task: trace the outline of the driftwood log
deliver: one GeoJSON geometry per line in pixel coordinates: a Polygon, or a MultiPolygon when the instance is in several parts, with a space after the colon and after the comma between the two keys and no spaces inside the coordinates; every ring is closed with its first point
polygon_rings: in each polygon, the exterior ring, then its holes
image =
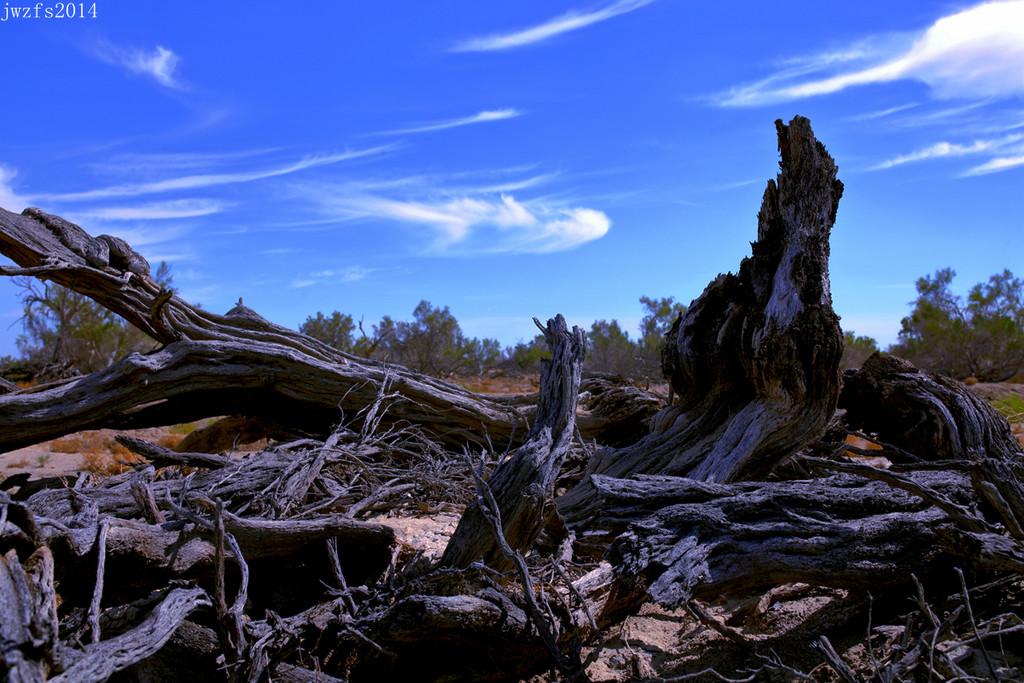
{"type": "Polygon", "coordinates": [[[617,647],[625,661],[616,680],[1020,680],[1024,670],[1013,654],[1024,650],[1024,453],[1003,418],[959,384],[880,353],[840,384],[842,338],[828,292],[828,240],[842,190],[832,161],[804,118],[777,124],[782,172],[766,188],[752,255],[710,284],[668,333],[663,359],[671,401],[597,377],[580,382],[586,341],[558,315],[542,328],[553,351],[536,397],[504,399],[479,395],[399,367],[349,356],[263,319],[241,304],[224,317],[201,311],[153,282],[144,259],[118,238],[97,237],[40,210],[0,214],[0,251],[19,264],[0,273],[44,277],[92,297],[163,344],[153,354],[134,354],[102,372],[27,389],[0,387],[0,451],[90,427],[136,427],[228,414],[238,417],[192,442],[226,452],[232,429],[293,436],[253,454],[177,452],[123,435],[118,440],[140,459],[121,475],[7,479],[0,488],[0,643],[6,680],[511,681],[549,674],[547,680],[599,680],[616,659],[601,654],[617,647]],[[687,624],[681,645],[696,657],[645,659],[625,634],[653,605],[687,624]],[[441,510],[462,512],[445,546],[421,548],[395,529],[441,510]],[[879,444],[868,460],[844,440],[848,433],[879,444]],[[791,625],[774,627],[775,607],[791,603],[791,625]],[[491,450],[492,472],[470,462],[482,450],[491,450]]]}

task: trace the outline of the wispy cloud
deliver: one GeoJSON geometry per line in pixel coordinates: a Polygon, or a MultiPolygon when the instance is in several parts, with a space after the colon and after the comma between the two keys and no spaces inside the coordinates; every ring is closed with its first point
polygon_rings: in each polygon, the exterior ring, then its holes
{"type": "Polygon", "coordinates": [[[707,191],[712,192],[722,192],[741,188],[757,184],[761,184],[765,182],[762,178],[755,178],[753,179],[749,179],[716,185],[708,188],[707,191]]]}
{"type": "Polygon", "coordinates": [[[226,202],[209,199],[181,199],[135,206],[104,207],[74,212],[75,216],[83,218],[94,218],[102,220],[124,221],[129,220],[153,220],[180,219],[207,216],[221,212],[230,205],[226,202]]]}
{"type": "Polygon", "coordinates": [[[875,120],[887,117],[919,106],[919,103],[909,103],[884,109],[867,112],[847,117],[846,121],[858,122],[875,120]]]}
{"type": "MultiPolygon", "coordinates": [[[[865,66],[822,76],[793,78],[794,74],[784,72],[755,83],[736,87],[714,98],[721,106],[756,106],[834,93],[851,87],[907,79],[921,81],[929,86],[933,95],[939,98],[994,98],[1024,95],[1024,0],[1005,0],[980,4],[941,18],[909,40],[909,44],[894,54],[874,54],[872,59],[864,58],[865,66]]],[[[819,60],[811,65],[812,73],[833,69],[837,60],[819,60]]]]}
{"type": "Polygon", "coordinates": [[[965,171],[962,175],[966,177],[984,175],[997,172],[1005,171],[1024,166],[1024,148],[1019,155],[997,157],[965,171]]]}
{"type": "Polygon", "coordinates": [[[122,197],[129,197],[185,190],[189,190],[249,182],[296,173],[307,169],[335,164],[341,162],[380,154],[397,148],[396,144],[326,155],[309,156],[292,163],[272,168],[242,172],[191,175],[150,182],[118,185],[92,190],[77,192],[31,195],[29,200],[55,202],[84,201],[122,197]]]}
{"type": "Polygon", "coordinates": [[[889,123],[891,127],[902,128],[948,127],[954,124],[961,127],[966,127],[971,121],[988,120],[992,115],[991,107],[993,99],[984,99],[965,104],[922,111],[917,111],[905,116],[894,117],[889,123]]]}
{"type": "Polygon", "coordinates": [[[431,252],[436,253],[490,254],[507,253],[545,253],[569,250],[602,237],[610,230],[611,222],[605,213],[596,209],[555,205],[539,200],[521,202],[508,194],[493,195],[483,194],[470,196],[460,195],[441,196],[443,189],[426,198],[406,197],[397,198],[363,193],[351,194],[337,188],[321,188],[312,195],[323,211],[337,220],[372,219],[424,226],[431,230],[431,252]]]}
{"type": "MultiPolygon", "coordinates": [[[[141,249],[158,245],[165,245],[179,239],[190,231],[190,227],[183,224],[160,224],[159,226],[125,225],[118,224],[109,226],[89,226],[90,232],[95,233],[105,231],[112,235],[122,238],[134,247],[141,249]]],[[[167,246],[161,247],[166,250],[167,246]]]]}
{"type": "Polygon", "coordinates": [[[870,170],[884,170],[911,163],[937,159],[959,157],[993,152],[1024,140],[1024,134],[1014,134],[994,139],[981,139],[966,143],[954,143],[942,141],[907,154],[900,155],[877,164],[870,170]]]}
{"type": "Polygon", "coordinates": [[[356,282],[365,278],[377,269],[354,265],[339,269],[331,269],[312,272],[306,276],[293,280],[289,286],[298,289],[322,284],[333,281],[348,283],[356,282]]]}
{"type": "Polygon", "coordinates": [[[175,74],[181,59],[175,52],[158,44],[153,50],[120,47],[105,41],[90,46],[89,53],[103,62],[123,68],[130,72],[151,78],[164,87],[177,90],[184,89],[184,85],[175,74]]]}
{"type": "Polygon", "coordinates": [[[155,174],[184,173],[211,169],[231,162],[278,152],[282,148],[260,148],[256,149],[221,152],[184,152],[162,153],[126,153],[118,154],[90,164],[89,168],[98,173],[120,175],[142,175],[151,176],[155,174]]]}
{"type": "Polygon", "coordinates": [[[424,123],[402,128],[377,132],[373,135],[399,135],[432,132],[482,123],[505,120],[522,116],[522,112],[512,107],[498,110],[485,110],[470,116],[424,123]]]}
{"type": "Polygon", "coordinates": [[[572,11],[537,25],[515,31],[472,38],[459,42],[450,49],[454,52],[494,51],[512,49],[540,42],[558,35],[583,28],[635,10],[650,4],[653,0],[619,0],[603,7],[586,12],[572,11]]]}
{"type": "Polygon", "coordinates": [[[0,207],[4,208],[10,211],[19,212],[29,205],[29,201],[15,192],[11,184],[17,173],[16,169],[0,165],[0,207]]]}

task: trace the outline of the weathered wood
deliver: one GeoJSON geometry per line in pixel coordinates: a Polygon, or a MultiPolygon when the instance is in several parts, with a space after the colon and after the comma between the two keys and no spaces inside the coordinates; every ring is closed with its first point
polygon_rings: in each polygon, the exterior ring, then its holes
{"type": "Polygon", "coordinates": [[[145,262],[125,243],[90,237],[84,230],[59,217],[32,208],[20,215],[0,209],[0,251],[22,267],[0,269],[0,276],[25,274],[45,278],[94,299],[167,347],[151,357],[133,355],[109,371],[42,392],[8,394],[0,408],[0,452],[90,427],[154,424],[225,414],[227,407],[237,414],[277,415],[271,406],[279,400],[291,405],[295,416],[312,409],[311,421],[325,434],[338,420],[338,407],[353,418],[386,385],[401,398],[390,407],[388,420],[421,423],[435,428],[440,438],[461,444],[468,440],[505,445],[517,430],[525,434],[525,421],[513,408],[443,381],[411,372],[403,367],[351,356],[292,330],[272,324],[242,306],[223,317],[197,308],[155,283],[138,264],[145,262]],[[162,404],[146,410],[130,394],[144,393],[154,400],[146,382],[160,384],[162,404]],[[8,426],[30,417],[35,428],[12,438],[8,426]],[[66,427],[60,427],[61,414],[70,416],[66,427]],[[293,383],[299,377],[305,388],[293,383]]]}
{"type": "MultiPolygon", "coordinates": [[[[677,399],[662,410],[657,396],[598,380],[579,385],[584,336],[558,316],[543,329],[555,350],[536,399],[482,397],[399,368],[347,356],[267,321],[241,303],[224,317],[201,312],[152,282],[147,263],[122,240],[91,236],[71,223],[35,210],[19,216],[0,211],[0,249],[23,267],[0,269],[0,274],[43,276],[93,297],[166,344],[152,355],[133,355],[103,373],[0,395],[0,450],[88,427],[160,424],[216,415],[239,415],[220,434],[246,428],[247,420],[277,434],[331,435],[325,442],[307,438],[240,457],[170,451],[139,440],[121,441],[150,461],[116,477],[4,482],[0,500],[0,623],[5,671],[12,680],[104,680],[120,670],[125,680],[473,680],[514,681],[557,667],[566,678],[586,680],[581,649],[649,601],[690,610],[700,669],[751,660],[782,643],[817,642],[832,668],[849,678],[867,674],[846,661],[850,638],[836,624],[865,624],[865,589],[893,604],[914,573],[941,584],[955,565],[1016,587],[1024,570],[1024,457],[1001,420],[957,385],[883,358],[870,360],[842,394],[847,418],[907,455],[889,470],[805,453],[775,466],[822,433],[836,406],[840,336],[828,293],[828,237],[842,190],[831,159],[800,117],[778,127],[783,171],[765,192],[753,254],[735,274],[718,277],[670,331],[663,365],[677,399]],[[468,442],[506,449],[487,485],[475,478],[484,507],[469,506],[437,566],[397,539],[390,527],[354,519],[382,509],[424,512],[468,501],[468,473],[458,457],[468,442]],[[795,581],[842,619],[803,619],[801,629],[761,633],[774,596],[794,591],[795,581]],[[616,446],[593,457],[585,482],[552,504],[552,488],[575,435],[616,446]],[[774,481],[736,482],[770,473],[774,481]]],[[[962,580],[962,607],[931,612],[919,587],[917,600],[929,624],[890,673],[970,678],[961,660],[970,649],[991,665],[985,644],[1024,631],[1017,614],[986,614],[962,580]],[[942,648],[947,621],[960,629],[942,648]]],[[[804,679],[775,656],[747,674],[804,679]]],[[[629,674],[669,678],[664,671],[641,670],[629,674]]]]}
{"type": "Polygon", "coordinates": [[[904,449],[925,460],[967,460],[987,457],[1003,461],[1014,461],[1024,457],[1024,449],[1014,436],[1007,420],[985,401],[955,379],[921,371],[907,361],[878,351],[867,359],[859,370],[846,372],[839,404],[846,411],[846,420],[850,427],[878,435],[884,441],[904,449]]]}
{"type": "Polygon", "coordinates": [[[362,680],[468,680],[494,682],[519,680],[541,670],[547,656],[541,643],[531,632],[527,616],[520,608],[491,589],[475,595],[435,596],[412,596],[398,602],[372,626],[372,635],[381,645],[398,654],[395,658],[380,657],[368,660],[357,673],[362,680]]]}
{"type": "Polygon", "coordinates": [[[580,387],[580,397],[576,420],[581,436],[588,441],[595,441],[601,445],[619,447],[633,444],[650,432],[652,419],[665,404],[664,399],[651,392],[631,385],[623,381],[617,381],[604,377],[589,377],[582,380],[580,387]]]}
{"type": "MultiPolygon", "coordinates": [[[[300,520],[264,520],[239,517],[225,512],[225,528],[234,535],[246,557],[252,560],[291,557],[305,549],[316,548],[326,539],[334,538],[375,566],[378,573],[386,567],[395,538],[393,529],[385,525],[350,519],[340,514],[300,520]]],[[[213,565],[215,550],[208,535],[193,531],[169,529],[162,525],[127,519],[108,519],[109,528],[105,545],[110,564],[115,572],[121,567],[143,568],[147,571],[161,570],[168,575],[195,575],[197,570],[209,570],[213,565]]],[[[68,548],[75,557],[84,559],[95,552],[94,542],[101,523],[94,506],[91,512],[79,520],[75,527],[70,529],[48,523],[46,517],[38,516],[34,522],[46,532],[42,538],[48,545],[68,548]]],[[[76,500],[69,496],[68,505],[74,505],[76,500]]]]}
{"type": "MultiPolygon", "coordinates": [[[[513,550],[522,551],[529,547],[541,529],[544,519],[544,510],[551,507],[553,485],[575,435],[575,419],[582,364],[586,349],[585,333],[577,326],[570,332],[563,317],[559,314],[544,327],[540,326],[552,351],[552,358],[542,364],[540,399],[532,427],[525,443],[498,464],[488,483],[499,507],[504,536],[513,550]]],[[[508,567],[508,559],[501,553],[490,522],[481,511],[477,501],[467,508],[447,546],[441,561],[443,566],[464,567],[479,559],[494,567],[508,567]]]]}
{"type": "Polygon", "coordinates": [[[0,396],[0,451],[10,450],[82,430],[105,427],[129,428],[186,422],[226,412],[275,415],[300,427],[326,435],[342,414],[354,417],[372,403],[385,385],[398,396],[387,413],[388,419],[415,423],[432,430],[441,441],[461,445],[480,441],[489,434],[496,444],[506,444],[520,418],[515,410],[460,390],[446,397],[434,379],[405,371],[373,366],[368,369],[351,362],[337,363],[315,359],[282,345],[235,341],[186,341],[173,343],[150,355],[132,354],[103,371],[35,391],[17,392],[0,396]]]}
{"type": "Polygon", "coordinates": [[[204,467],[214,469],[220,468],[230,464],[231,460],[226,456],[207,453],[183,452],[174,451],[138,438],[121,434],[115,436],[115,440],[133,453],[144,458],[157,467],[178,466],[204,467]]]}
{"type": "Polygon", "coordinates": [[[13,549],[0,557],[0,642],[3,648],[2,658],[8,681],[14,683],[33,683],[46,680],[54,665],[54,651],[59,644],[56,594],[54,589],[53,558],[46,547],[36,550],[23,567],[13,549]]]}
{"type": "MultiPolygon", "coordinates": [[[[911,571],[923,576],[954,558],[966,566],[1015,571],[1024,570],[1024,549],[979,518],[965,529],[959,519],[932,505],[932,498],[852,475],[838,475],[816,480],[714,484],[676,477],[644,476],[628,480],[597,475],[592,478],[600,503],[576,509],[563,509],[567,524],[586,541],[600,546],[611,540],[607,556],[616,573],[615,600],[636,606],[647,598],[672,609],[694,597],[713,597],[732,592],[744,593],[790,582],[878,590],[908,582],[911,571]]],[[[967,515],[976,500],[969,476],[959,472],[923,471],[912,474],[917,487],[963,505],[967,515]]]]}
{"type": "MultiPolygon", "coordinates": [[[[238,505],[270,502],[262,492],[273,486],[294,461],[293,455],[285,451],[269,450],[250,455],[227,468],[200,471],[190,478],[164,478],[153,481],[150,485],[158,505],[165,506],[168,499],[179,500],[186,485],[191,492],[202,492],[219,498],[235,500],[238,505]]],[[[106,479],[100,485],[86,488],[73,493],[62,487],[45,489],[31,494],[26,502],[37,515],[54,519],[66,519],[84,501],[89,501],[96,506],[97,513],[129,519],[140,516],[139,506],[131,490],[136,475],[131,472],[106,479]]]]}
{"type": "Polygon", "coordinates": [[[125,634],[87,646],[81,658],[60,675],[50,679],[57,683],[102,683],[116,672],[126,668],[152,655],[162,647],[188,615],[198,607],[210,605],[209,597],[199,588],[185,589],[179,588],[172,591],[139,626],[125,634]]]}
{"type": "MultiPolygon", "coordinates": [[[[729,482],[763,475],[784,458],[822,434],[835,409],[840,386],[839,363],[842,352],[842,334],[831,304],[828,271],[829,237],[844,185],[836,179],[836,164],[816,139],[806,118],[795,117],[788,126],[776,121],[781,158],[779,178],[768,182],[758,220],[758,238],[736,274],[721,275],[708,286],[670,330],[663,355],[663,369],[677,397],[675,402],[656,416],[652,433],[631,447],[601,450],[590,464],[589,473],[620,477],[646,473],[679,475],[712,482],[729,482]]],[[[592,493],[592,486],[586,481],[566,494],[563,505],[575,505],[592,493]]]]}

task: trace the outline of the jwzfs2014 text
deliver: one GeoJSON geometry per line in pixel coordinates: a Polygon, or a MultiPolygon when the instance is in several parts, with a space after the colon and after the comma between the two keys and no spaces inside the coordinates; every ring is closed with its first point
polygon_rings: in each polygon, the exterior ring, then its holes
{"type": "Polygon", "coordinates": [[[97,19],[97,3],[70,3],[60,2],[52,4],[47,4],[40,2],[33,5],[14,5],[5,1],[0,17],[0,23],[18,20],[57,19],[97,19]]]}

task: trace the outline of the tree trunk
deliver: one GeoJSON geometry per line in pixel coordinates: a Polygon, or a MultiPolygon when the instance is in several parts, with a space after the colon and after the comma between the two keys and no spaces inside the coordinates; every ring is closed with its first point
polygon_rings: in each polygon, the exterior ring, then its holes
{"type": "MultiPolygon", "coordinates": [[[[815,139],[808,120],[797,116],[788,126],[776,121],[782,162],[778,179],[768,182],[758,220],[758,240],[752,244],[753,255],[742,261],[738,275],[725,274],[713,281],[669,330],[661,364],[677,399],[654,418],[654,431],[630,447],[600,450],[587,471],[621,478],[643,473],[671,474],[712,482],[730,482],[764,475],[783,459],[821,435],[835,411],[840,386],[839,363],[842,352],[842,334],[831,304],[828,270],[829,237],[844,186],[836,178],[837,167],[821,143],[815,139]]],[[[586,480],[567,494],[562,505],[579,505],[593,490],[586,480]]]]}
{"type": "MultiPolygon", "coordinates": [[[[553,485],[575,435],[576,408],[586,343],[584,332],[575,326],[570,334],[563,316],[558,315],[542,329],[552,352],[552,359],[542,364],[540,399],[532,428],[525,443],[500,462],[488,482],[498,505],[504,534],[512,550],[523,551],[531,545],[542,527],[545,510],[551,507],[553,485]]],[[[445,566],[464,567],[478,559],[495,568],[505,568],[511,564],[501,553],[490,522],[482,512],[478,501],[467,508],[447,546],[441,564],[445,566]]]]}

